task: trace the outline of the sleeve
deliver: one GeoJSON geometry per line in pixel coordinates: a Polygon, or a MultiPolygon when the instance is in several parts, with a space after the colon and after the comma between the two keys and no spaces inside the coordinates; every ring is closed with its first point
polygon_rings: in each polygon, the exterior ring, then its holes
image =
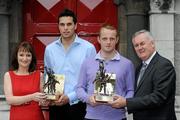
{"type": "Polygon", "coordinates": [[[134,66],[131,61],[130,64],[128,66],[126,78],[126,92],[127,90],[125,97],[125,98],[129,98],[133,97],[134,93],[134,87],[135,75],[135,71],[134,66]]]}
{"type": "Polygon", "coordinates": [[[79,76],[78,83],[76,87],[76,89],[77,97],[82,101],[88,103],[88,100],[90,96],[87,94],[87,85],[88,83],[86,71],[87,72],[86,64],[87,65],[86,61],[84,61],[81,67],[79,76]]]}
{"type": "Polygon", "coordinates": [[[68,94],[67,95],[69,99],[70,103],[71,104],[75,102],[76,102],[77,98],[76,92],[74,91],[72,92],[71,92],[68,94]]]}

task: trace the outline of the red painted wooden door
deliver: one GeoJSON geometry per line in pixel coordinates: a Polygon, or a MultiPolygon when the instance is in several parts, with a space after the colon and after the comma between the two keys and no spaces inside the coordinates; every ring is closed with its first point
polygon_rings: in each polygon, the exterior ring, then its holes
{"type": "Polygon", "coordinates": [[[64,8],[68,8],[72,10],[77,14],[78,22],[77,34],[81,37],[91,42],[95,45],[96,49],[99,50],[99,46],[97,42],[97,37],[100,26],[104,23],[110,23],[116,26],[117,26],[117,8],[113,2],[113,0],[23,0],[23,30],[24,40],[26,40],[32,42],[36,52],[38,65],[37,68],[43,70],[43,64],[44,50],[46,46],[47,45],[53,41],[60,35],[58,30],[57,17],[60,11],[64,9],[64,8]]]}
{"type": "Polygon", "coordinates": [[[118,21],[117,14],[117,7],[113,2],[113,0],[23,0],[23,39],[29,41],[33,44],[36,53],[38,66],[37,67],[38,69],[43,70],[43,65],[44,51],[46,46],[53,41],[60,35],[58,30],[58,26],[57,22],[58,22],[57,16],[59,15],[59,12],[65,8],[68,8],[72,10],[76,13],[78,20],[77,34],[81,37],[89,41],[94,44],[97,50],[97,52],[100,48],[97,42],[97,37],[100,26],[105,23],[110,23],[116,26],[118,21]]]}

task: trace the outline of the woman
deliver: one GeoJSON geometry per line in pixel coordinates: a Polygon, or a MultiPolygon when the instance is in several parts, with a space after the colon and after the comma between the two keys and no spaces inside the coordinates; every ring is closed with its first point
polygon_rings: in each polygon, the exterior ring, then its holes
{"type": "Polygon", "coordinates": [[[10,112],[10,120],[44,120],[44,119],[39,103],[44,101],[46,96],[42,93],[42,87],[43,81],[42,83],[43,78],[43,74],[39,71],[35,70],[36,66],[36,58],[32,45],[28,42],[21,42],[15,51],[15,54],[13,55],[12,62],[12,70],[9,71],[5,73],[4,78],[4,90],[7,102],[11,105],[10,112]]]}

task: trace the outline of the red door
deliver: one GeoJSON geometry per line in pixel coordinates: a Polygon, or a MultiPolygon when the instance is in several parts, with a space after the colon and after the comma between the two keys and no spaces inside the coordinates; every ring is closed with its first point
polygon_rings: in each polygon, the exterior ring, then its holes
{"type": "Polygon", "coordinates": [[[99,50],[100,49],[96,39],[98,34],[98,31],[100,27],[103,23],[110,23],[116,26],[117,26],[117,8],[113,2],[113,0],[23,0],[23,16],[24,14],[23,21],[23,30],[24,40],[26,40],[32,42],[36,52],[38,65],[37,68],[41,70],[43,70],[43,63],[44,51],[45,47],[57,37],[59,36],[58,26],[57,21],[57,17],[60,11],[64,9],[64,8],[68,8],[72,10],[77,14],[78,22],[77,34],[81,37],[89,41],[94,44],[97,50],[99,50]]]}
{"type": "Polygon", "coordinates": [[[77,14],[78,22],[77,34],[81,37],[89,41],[94,44],[97,50],[101,49],[100,48],[97,42],[97,37],[100,26],[105,23],[110,23],[116,26],[117,26],[117,8],[115,4],[114,5],[113,0],[23,0],[23,39],[31,42],[34,46],[37,58],[37,62],[38,64],[37,68],[43,71],[43,64],[44,52],[46,45],[47,45],[53,41],[60,35],[58,30],[57,17],[60,11],[64,9],[64,8],[68,8],[72,10],[77,14]]]}

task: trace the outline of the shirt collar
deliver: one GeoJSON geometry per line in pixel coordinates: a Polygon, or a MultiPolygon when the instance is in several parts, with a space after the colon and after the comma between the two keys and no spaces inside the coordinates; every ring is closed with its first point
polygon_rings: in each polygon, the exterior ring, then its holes
{"type": "MultiPolygon", "coordinates": [[[[109,60],[120,60],[120,55],[116,50],[115,56],[109,60]]],[[[100,51],[96,54],[95,59],[98,60],[104,60],[103,56],[102,58],[100,52],[100,51]]]]}
{"type": "MultiPolygon", "coordinates": [[[[75,39],[72,44],[81,44],[82,41],[80,39],[76,33],[75,38],[75,39]]],[[[61,39],[61,35],[58,39],[59,40],[55,43],[62,45],[61,39]]]]}
{"type": "Polygon", "coordinates": [[[150,58],[145,61],[142,61],[148,65],[149,64],[156,53],[156,51],[152,52],[154,53],[149,57],[150,58]]]}

